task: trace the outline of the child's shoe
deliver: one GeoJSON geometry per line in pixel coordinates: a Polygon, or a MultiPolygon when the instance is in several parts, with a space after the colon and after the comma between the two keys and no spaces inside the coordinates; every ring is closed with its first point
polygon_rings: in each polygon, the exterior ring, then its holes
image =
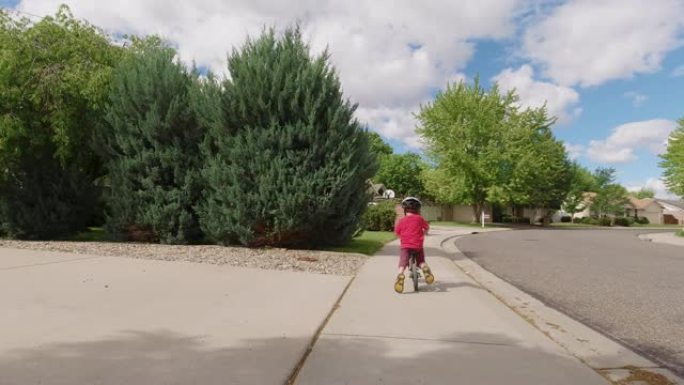
{"type": "Polygon", "coordinates": [[[394,285],[394,288],[397,293],[402,293],[403,291],[405,276],[404,274],[398,274],[396,281],[394,285]]]}
{"type": "Polygon", "coordinates": [[[424,264],[422,268],[425,278],[425,282],[428,284],[433,284],[435,279],[428,265],[426,264],[424,264]]]}

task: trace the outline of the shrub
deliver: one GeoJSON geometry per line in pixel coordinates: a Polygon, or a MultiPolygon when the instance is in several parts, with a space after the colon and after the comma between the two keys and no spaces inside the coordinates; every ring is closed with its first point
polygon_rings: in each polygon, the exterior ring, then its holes
{"type": "Polygon", "coordinates": [[[390,201],[368,206],[368,208],[364,214],[362,222],[364,230],[375,231],[392,231],[394,228],[395,220],[397,215],[395,209],[395,203],[390,201]]]}
{"type": "Polygon", "coordinates": [[[589,225],[593,225],[595,226],[600,224],[598,223],[600,223],[598,219],[593,217],[582,217],[580,223],[589,225]]]}
{"type": "Polygon", "coordinates": [[[303,41],[298,29],[288,30],[279,38],[272,29],[232,53],[227,61],[231,78],[224,82],[221,110],[223,122],[212,128],[202,146],[205,159],[202,173],[206,187],[204,200],[200,207],[202,228],[210,240],[220,244],[241,244],[250,246],[313,247],[344,244],[357,232],[363,213],[367,207],[367,181],[377,170],[375,155],[371,152],[368,136],[354,116],[355,106],[343,98],[340,82],[325,53],[317,57],[311,57],[309,48],[303,41]]]}
{"type": "Polygon", "coordinates": [[[601,226],[612,226],[613,222],[613,220],[609,217],[604,216],[604,217],[599,218],[598,223],[601,226]]]}
{"type": "Polygon", "coordinates": [[[636,223],[643,225],[651,224],[648,218],[646,217],[639,217],[636,219],[636,223]]]}
{"type": "Polygon", "coordinates": [[[562,216],[561,218],[561,222],[564,223],[568,223],[572,222],[572,217],[570,216],[562,216]]]}
{"type": "Polygon", "coordinates": [[[102,146],[106,151],[106,165],[111,181],[111,189],[107,195],[108,213],[106,228],[116,239],[147,241],[159,241],[165,243],[191,243],[199,241],[202,237],[197,214],[194,207],[199,201],[201,190],[199,144],[204,137],[190,106],[190,92],[194,80],[182,64],[174,62],[175,50],[152,43],[123,63],[114,71],[113,84],[106,116],[107,124],[100,137],[102,146]]]}
{"type": "Polygon", "coordinates": [[[614,221],[614,223],[617,227],[618,226],[628,227],[632,225],[633,221],[631,218],[625,217],[616,217],[614,221]]]}

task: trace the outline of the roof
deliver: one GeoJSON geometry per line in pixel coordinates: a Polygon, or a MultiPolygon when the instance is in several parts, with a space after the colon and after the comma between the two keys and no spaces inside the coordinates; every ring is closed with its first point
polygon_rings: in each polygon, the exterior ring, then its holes
{"type": "Polygon", "coordinates": [[[652,198],[648,198],[640,199],[632,197],[629,197],[629,202],[632,206],[636,208],[636,209],[643,210],[647,208],[654,203],[660,205],[656,200],[652,198]]]}
{"type": "Polygon", "coordinates": [[[684,210],[684,201],[680,200],[660,199],[656,199],[659,203],[677,207],[683,210],[684,210]]]}

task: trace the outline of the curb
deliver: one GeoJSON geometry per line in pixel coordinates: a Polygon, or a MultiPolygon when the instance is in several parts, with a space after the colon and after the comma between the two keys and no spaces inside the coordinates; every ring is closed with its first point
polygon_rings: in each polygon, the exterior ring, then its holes
{"type": "Polygon", "coordinates": [[[460,237],[479,233],[475,231],[468,234],[456,235],[445,238],[441,241],[441,248],[452,256],[452,260],[456,266],[504,304],[572,355],[613,383],[619,385],[684,385],[684,379],[677,377],[673,373],[650,360],[641,356],[589,327],[546,305],[542,302],[494,275],[464,255],[456,246],[454,240],[460,237]]]}

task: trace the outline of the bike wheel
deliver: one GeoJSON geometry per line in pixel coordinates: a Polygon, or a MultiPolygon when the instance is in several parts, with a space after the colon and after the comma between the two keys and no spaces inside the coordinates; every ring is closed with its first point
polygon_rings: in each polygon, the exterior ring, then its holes
{"type": "Polygon", "coordinates": [[[419,275],[415,255],[412,255],[411,258],[410,269],[412,281],[413,281],[414,291],[418,292],[418,283],[419,275]]]}

